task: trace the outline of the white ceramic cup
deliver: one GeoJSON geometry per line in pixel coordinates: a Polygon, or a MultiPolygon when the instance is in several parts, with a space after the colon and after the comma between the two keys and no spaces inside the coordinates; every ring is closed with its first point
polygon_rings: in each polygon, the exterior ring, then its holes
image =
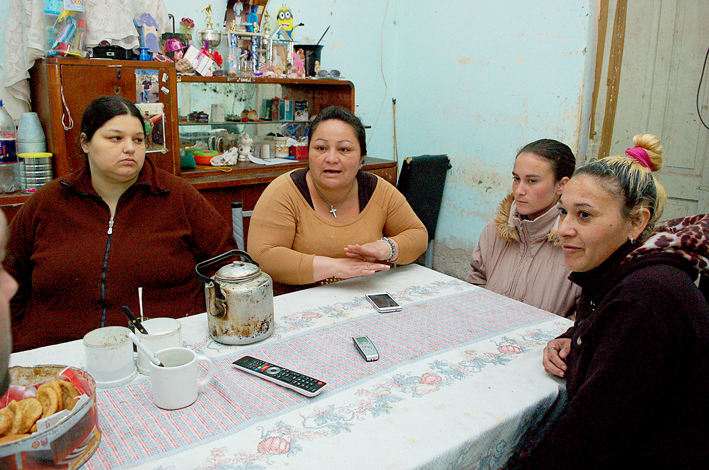
{"type": "Polygon", "coordinates": [[[163,349],[155,354],[164,366],[156,366],[153,362],[149,363],[153,397],[153,401],[159,408],[171,410],[187,407],[197,400],[199,388],[205,385],[211,380],[213,372],[213,362],[208,357],[198,354],[187,348],[178,347],[163,349]],[[204,363],[207,367],[207,373],[203,379],[199,379],[199,363],[204,363]]]}
{"type": "Polygon", "coordinates": [[[127,335],[131,332],[127,327],[111,326],[96,329],[86,334],[83,339],[87,370],[94,379],[98,388],[110,388],[125,385],[135,378],[137,374],[133,351],[133,344],[127,335]]]}
{"type": "MultiPolygon", "coordinates": [[[[143,321],[142,324],[149,334],[147,335],[141,333],[136,329],[135,333],[142,343],[146,345],[151,351],[155,353],[163,349],[175,347],[179,347],[182,345],[181,330],[181,324],[179,320],[173,318],[161,317],[143,321]]],[[[150,361],[146,355],[140,350],[138,350],[138,362],[137,366],[139,372],[146,375],[150,375],[150,369],[148,365],[150,361]]]]}

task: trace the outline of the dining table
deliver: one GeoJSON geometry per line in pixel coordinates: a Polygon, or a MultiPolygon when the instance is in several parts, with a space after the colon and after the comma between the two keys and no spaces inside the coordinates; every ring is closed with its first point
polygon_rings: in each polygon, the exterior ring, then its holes
{"type": "MultiPolygon", "coordinates": [[[[102,441],[83,467],[88,470],[132,468],[150,470],[189,469],[197,470],[316,469],[499,469],[509,458],[527,430],[539,423],[563,391],[565,382],[544,372],[541,354],[546,343],[571,327],[572,321],[413,263],[367,276],[314,287],[274,297],[274,328],[269,338],[247,345],[222,345],[209,337],[207,313],[181,318],[183,346],[209,357],[214,363],[212,380],[200,390],[196,403],[171,412],[154,406],[150,378],[140,374],[125,386],[97,390],[95,401],[102,441]],[[236,369],[231,363],[246,354],[327,382],[320,395],[310,398],[236,369]],[[403,308],[398,312],[378,313],[365,297],[365,293],[388,292],[403,308]],[[379,352],[378,361],[366,362],[351,339],[366,334],[379,352]]],[[[11,354],[11,365],[59,364],[86,368],[81,340],[11,354]]]]}

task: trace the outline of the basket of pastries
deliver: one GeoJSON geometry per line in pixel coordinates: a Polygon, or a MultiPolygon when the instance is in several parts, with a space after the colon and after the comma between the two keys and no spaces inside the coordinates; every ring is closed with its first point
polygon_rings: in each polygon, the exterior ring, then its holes
{"type": "Polygon", "coordinates": [[[95,381],[85,370],[71,367],[54,365],[44,365],[32,367],[17,366],[9,368],[10,384],[8,392],[0,398],[0,469],[61,469],[72,470],[79,467],[89,459],[99,445],[100,433],[95,402],[95,381]]]}

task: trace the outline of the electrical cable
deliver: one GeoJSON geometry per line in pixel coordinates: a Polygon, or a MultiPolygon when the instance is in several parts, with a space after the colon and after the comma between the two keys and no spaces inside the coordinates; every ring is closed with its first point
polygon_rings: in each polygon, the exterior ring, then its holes
{"type": "Polygon", "coordinates": [[[391,0],[387,0],[382,22],[380,40],[380,69],[384,84],[385,88],[384,96],[382,100],[381,105],[374,123],[369,139],[367,143],[371,142],[371,141],[384,105],[388,91],[388,87],[385,76],[383,68],[383,42],[384,27],[386,23],[386,17],[390,1],[391,0]]]}
{"type": "Polygon", "coordinates": [[[399,158],[398,157],[398,146],[396,130],[396,98],[392,98],[392,105],[393,111],[392,109],[393,117],[393,139],[394,153],[394,157],[398,165],[399,158]]]}
{"type": "Polygon", "coordinates": [[[709,58],[709,47],[706,53],[702,70],[699,82],[696,99],[696,105],[698,116],[702,124],[705,128],[709,129],[709,126],[705,122],[702,116],[700,108],[700,102],[699,102],[701,87],[703,80],[708,58],[709,58]]]}

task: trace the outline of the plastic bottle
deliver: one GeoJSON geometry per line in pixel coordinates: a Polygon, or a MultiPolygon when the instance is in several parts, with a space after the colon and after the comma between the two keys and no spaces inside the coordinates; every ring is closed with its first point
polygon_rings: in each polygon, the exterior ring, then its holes
{"type": "Polygon", "coordinates": [[[12,163],[17,162],[16,151],[16,128],[13,119],[7,110],[3,106],[2,100],[0,100],[0,163],[12,163]]]}
{"type": "Polygon", "coordinates": [[[86,49],[85,44],[86,24],[86,20],[83,18],[78,18],[77,29],[74,41],[71,48],[70,55],[75,55],[83,57],[86,49]]]}
{"type": "Polygon", "coordinates": [[[16,147],[16,128],[13,120],[10,114],[3,106],[2,100],[0,100],[0,191],[8,193],[13,192],[17,189],[16,178],[17,180],[16,169],[17,164],[16,147]]]}

